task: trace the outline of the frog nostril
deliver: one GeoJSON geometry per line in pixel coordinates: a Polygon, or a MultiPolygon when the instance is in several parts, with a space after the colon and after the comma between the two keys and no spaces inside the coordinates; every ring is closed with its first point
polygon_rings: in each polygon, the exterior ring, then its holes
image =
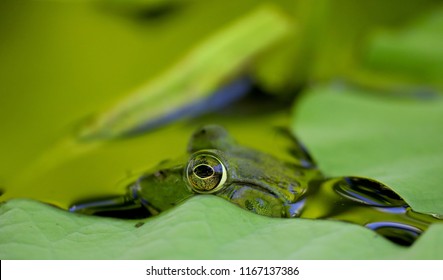
{"type": "Polygon", "coordinates": [[[166,176],[166,172],[163,170],[159,170],[155,172],[154,175],[156,177],[159,179],[164,179],[166,176]]]}

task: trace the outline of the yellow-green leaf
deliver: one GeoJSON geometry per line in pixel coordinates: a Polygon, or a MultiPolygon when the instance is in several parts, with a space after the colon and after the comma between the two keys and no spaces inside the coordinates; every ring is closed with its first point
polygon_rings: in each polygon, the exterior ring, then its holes
{"type": "Polygon", "coordinates": [[[86,124],[80,133],[83,138],[95,137],[110,138],[120,136],[141,126],[145,123],[166,115],[171,114],[182,107],[199,101],[209,96],[217,89],[228,81],[237,78],[259,53],[276,43],[288,33],[290,26],[286,18],[271,6],[265,6],[257,9],[215,34],[199,45],[168,71],[142,86],[137,90],[101,113],[91,122],[86,124]]]}

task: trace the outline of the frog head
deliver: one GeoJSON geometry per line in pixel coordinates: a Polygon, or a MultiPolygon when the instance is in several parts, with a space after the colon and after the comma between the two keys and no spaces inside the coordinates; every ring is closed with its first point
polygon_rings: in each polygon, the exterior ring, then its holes
{"type": "Polygon", "coordinates": [[[188,145],[186,157],[179,160],[163,162],[153,171],[139,178],[138,182],[132,187],[136,196],[154,213],[166,210],[194,195],[209,194],[223,198],[243,208],[261,215],[280,217],[285,216],[290,216],[290,208],[306,191],[308,182],[312,176],[318,174],[311,167],[307,168],[297,164],[284,162],[272,156],[238,144],[223,127],[216,125],[207,125],[195,131],[191,137],[188,145]]]}

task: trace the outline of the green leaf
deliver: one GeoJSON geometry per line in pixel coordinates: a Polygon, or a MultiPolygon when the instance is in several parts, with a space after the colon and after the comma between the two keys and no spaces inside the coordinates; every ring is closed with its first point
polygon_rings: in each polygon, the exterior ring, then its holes
{"type": "Polygon", "coordinates": [[[206,98],[228,81],[241,75],[255,57],[287,35],[290,26],[286,18],[271,6],[263,6],[254,10],[201,43],[168,71],[149,82],[114,105],[100,113],[94,120],[83,127],[80,136],[87,138],[93,137],[106,138],[118,137],[141,126],[147,122],[174,113],[181,108],[206,98]]]}
{"type": "MultiPolygon", "coordinates": [[[[142,226],[135,226],[141,221],[130,221],[77,215],[38,202],[26,200],[12,200],[0,206],[0,259],[6,259],[439,259],[443,258],[443,224],[434,225],[411,247],[401,247],[360,226],[346,223],[320,220],[286,219],[263,217],[243,210],[217,197],[201,195],[193,198],[173,209],[155,217],[144,220],[142,226]]],[[[443,115],[443,103],[440,99],[430,102],[378,99],[370,94],[341,91],[325,87],[312,89],[295,111],[294,128],[319,162],[322,170],[331,175],[353,175],[368,176],[388,184],[410,203],[416,210],[443,213],[443,174],[439,171],[443,163],[443,137],[439,129],[443,115]]]]}
{"type": "Polygon", "coordinates": [[[299,219],[278,219],[260,216],[243,210],[216,197],[208,196],[198,196],[170,211],[146,221],[144,225],[138,227],[138,221],[124,221],[114,219],[75,215],[34,201],[14,200],[3,205],[0,209],[1,218],[0,258],[5,259],[296,259],[300,258],[319,259],[416,258],[440,258],[442,250],[426,250],[442,241],[443,226],[434,227],[410,250],[395,245],[363,227],[350,224],[327,221],[314,221],[299,219]]]}
{"type": "Polygon", "coordinates": [[[409,18],[410,24],[400,29],[374,29],[368,39],[365,47],[361,49],[361,65],[349,73],[348,78],[362,86],[379,89],[386,93],[417,96],[424,96],[442,93],[443,84],[441,78],[443,74],[443,7],[437,7],[426,13],[409,18]]]}
{"type": "Polygon", "coordinates": [[[320,168],[331,176],[348,175],[358,175],[374,178],[385,183],[397,191],[417,211],[443,213],[443,188],[441,184],[443,177],[440,171],[443,164],[443,135],[440,128],[443,117],[443,103],[442,98],[436,97],[432,100],[410,100],[383,98],[379,99],[374,96],[376,92],[353,92],[349,90],[318,87],[307,93],[308,97],[295,112],[294,129],[320,164],[320,168]]]}
{"type": "Polygon", "coordinates": [[[403,77],[410,81],[414,81],[437,86],[441,89],[442,84],[443,62],[443,8],[439,8],[415,20],[406,28],[396,32],[390,31],[386,31],[375,33],[371,39],[364,55],[364,61],[367,67],[378,72],[378,74],[394,74],[398,76],[403,77]]]}

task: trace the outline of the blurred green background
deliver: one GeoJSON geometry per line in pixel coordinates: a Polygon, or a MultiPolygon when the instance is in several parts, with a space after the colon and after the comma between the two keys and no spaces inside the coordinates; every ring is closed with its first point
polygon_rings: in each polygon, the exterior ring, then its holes
{"type": "MultiPolygon", "coordinates": [[[[14,198],[31,198],[65,208],[75,201],[93,196],[120,194],[125,190],[118,182],[142,169],[152,167],[163,159],[176,157],[184,153],[189,136],[197,126],[208,123],[219,123],[225,126],[240,142],[285,158],[284,141],[275,137],[272,127],[285,126],[302,135],[308,147],[313,147],[314,156],[328,155],[340,159],[340,125],[351,123],[345,137],[352,149],[352,139],[370,128],[378,127],[379,131],[395,131],[386,120],[393,117],[411,144],[426,146],[414,152],[417,157],[435,153],[441,137],[440,113],[443,84],[443,6],[440,1],[423,0],[358,2],[349,0],[327,1],[185,1],[164,0],[13,1],[0,1],[0,155],[0,185],[2,201],[14,198]],[[185,118],[135,137],[116,135],[84,139],[81,131],[114,131],[106,121],[104,127],[93,126],[96,118],[119,122],[119,117],[108,113],[127,107],[132,112],[167,111],[184,105],[193,98],[203,98],[244,76],[249,77],[255,85],[244,99],[225,108],[193,119],[185,118]],[[322,127],[327,129],[328,140],[314,128],[317,120],[331,120],[329,109],[337,98],[329,92],[352,92],[343,100],[353,100],[354,95],[373,98],[388,109],[374,119],[370,109],[358,118],[340,120],[322,127]],[[156,102],[147,102],[136,108],[137,102],[125,102],[137,95],[148,98],[155,92],[157,86],[162,93],[156,102]],[[425,107],[410,115],[408,110],[399,109],[403,104],[425,107]],[[325,98],[309,97],[319,90],[325,94],[325,98]],[[413,136],[406,134],[408,124],[412,126],[413,136]],[[300,114],[302,108],[316,108],[300,114]],[[427,105],[433,113],[426,116],[427,105]],[[427,126],[424,132],[417,128],[427,126]]],[[[417,209],[440,211],[435,201],[421,203],[420,196],[414,201],[415,188],[386,177],[384,182],[394,184],[417,209]]],[[[363,153],[346,166],[355,164],[368,176],[376,169],[377,159],[372,152],[363,153]]],[[[342,170],[325,156],[325,172],[339,175],[342,170]]],[[[336,103],[337,112],[344,112],[348,105],[336,103]]],[[[431,174],[439,163],[422,160],[430,165],[431,174]]],[[[391,156],[397,157],[403,154],[400,146],[391,156]]],[[[131,129],[132,123],[122,123],[123,129],[131,129]]],[[[135,121],[145,121],[137,114],[135,121]]]]}
{"type": "MultiPolygon", "coordinates": [[[[204,53],[209,46],[200,47],[207,38],[223,32],[223,28],[249,15],[267,1],[155,1],[149,0],[115,1],[2,1],[0,12],[1,60],[0,73],[1,110],[0,123],[2,130],[1,144],[0,183],[5,194],[4,199],[15,197],[27,197],[36,198],[62,206],[76,199],[110,192],[121,193],[115,187],[116,182],[125,176],[126,172],[155,164],[163,158],[175,157],[184,151],[187,138],[199,121],[169,127],[148,136],[121,141],[101,143],[99,148],[89,143],[73,144],[68,140],[60,140],[74,134],[84,120],[134,91],[139,86],[147,83],[172,68],[195,48],[204,53]]],[[[289,26],[284,35],[271,39],[258,51],[249,50],[235,58],[237,64],[228,75],[218,77],[218,85],[227,84],[241,74],[248,74],[269,95],[283,96],[291,103],[301,91],[314,83],[344,83],[377,89],[386,94],[420,95],[424,91],[434,94],[442,85],[443,62],[441,6],[438,1],[372,1],[368,3],[355,3],[351,1],[274,1],[266,9],[277,10],[281,15],[281,21],[289,26]]],[[[227,116],[220,117],[232,131],[251,145],[269,147],[264,129],[283,117],[264,113],[250,119],[245,109],[244,120],[229,121],[227,116]]],[[[261,31],[250,28],[250,37],[230,39],[230,33],[218,41],[235,40],[225,52],[234,54],[246,44],[258,44],[262,40],[261,31]]],[[[222,55],[213,52],[206,56],[200,68],[205,69],[205,64],[218,66],[211,61],[222,55]]],[[[165,97],[166,105],[179,96],[189,94],[184,88],[177,95],[165,97]]],[[[184,76],[194,66],[191,62],[178,69],[184,76]]],[[[269,33],[277,29],[282,22],[272,22],[269,33]]],[[[145,111],[161,105],[150,102],[145,111]]],[[[174,84],[173,78],[166,77],[163,82],[174,84]]],[[[201,74],[196,79],[209,79],[201,74]]]]}

